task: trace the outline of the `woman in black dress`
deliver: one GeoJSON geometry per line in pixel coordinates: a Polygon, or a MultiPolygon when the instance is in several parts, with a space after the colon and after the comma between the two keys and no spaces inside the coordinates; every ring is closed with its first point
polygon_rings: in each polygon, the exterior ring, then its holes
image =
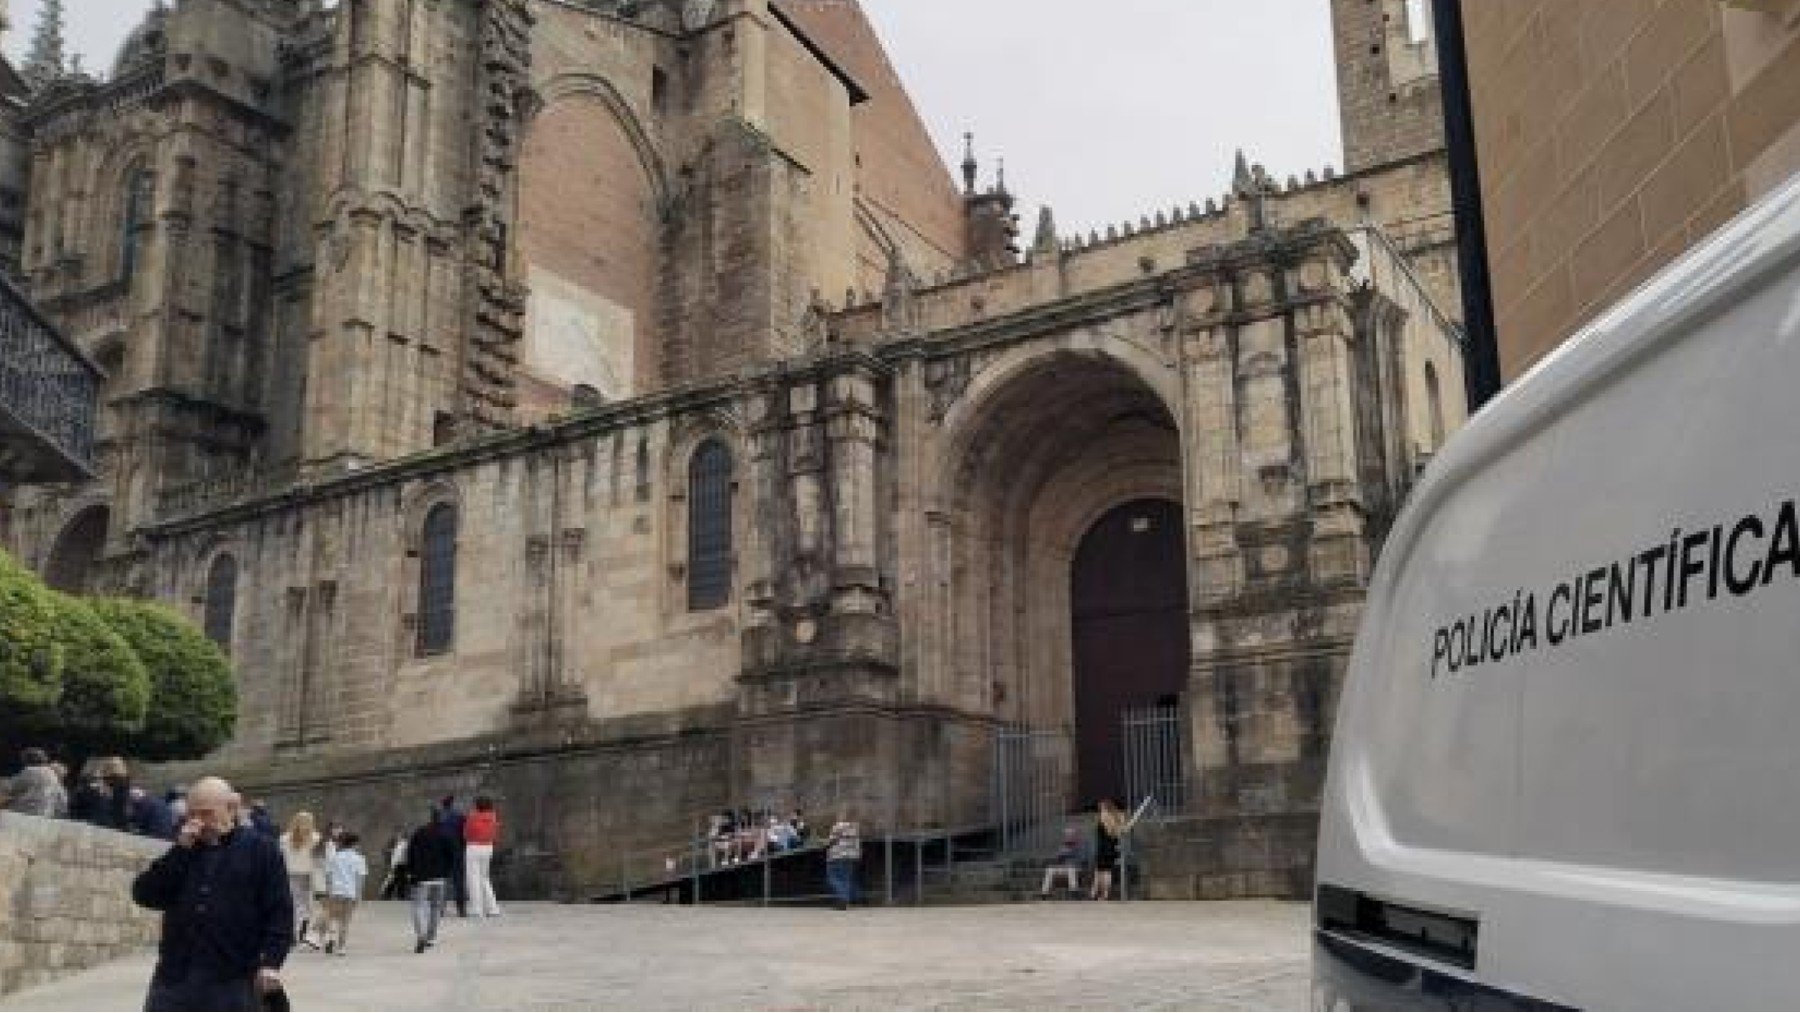
{"type": "Polygon", "coordinates": [[[1099,804],[1096,824],[1095,873],[1090,898],[1096,900],[1107,900],[1111,898],[1113,879],[1119,868],[1120,856],[1120,843],[1125,827],[1125,816],[1111,799],[1103,799],[1099,804]]]}

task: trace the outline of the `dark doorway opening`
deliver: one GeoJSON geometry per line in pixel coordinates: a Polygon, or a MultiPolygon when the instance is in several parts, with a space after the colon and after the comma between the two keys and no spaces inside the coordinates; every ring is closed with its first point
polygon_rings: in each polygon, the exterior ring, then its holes
{"type": "Polygon", "coordinates": [[[55,543],[45,565],[44,580],[51,588],[70,594],[92,594],[96,589],[96,576],[108,536],[109,512],[104,506],[92,506],[83,511],[68,524],[55,543]]]}
{"type": "Polygon", "coordinates": [[[1074,691],[1076,717],[1078,802],[1085,808],[1108,796],[1126,805],[1122,750],[1122,720],[1124,709],[1162,705],[1177,701],[1186,688],[1190,659],[1185,545],[1179,504],[1161,498],[1129,502],[1108,512],[1085,535],[1075,555],[1072,572],[1074,691]]]}

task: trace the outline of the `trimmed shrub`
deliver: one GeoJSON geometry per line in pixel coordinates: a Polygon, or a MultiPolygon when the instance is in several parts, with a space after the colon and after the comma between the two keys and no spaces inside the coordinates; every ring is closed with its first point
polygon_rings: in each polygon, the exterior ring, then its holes
{"type": "Polygon", "coordinates": [[[49,719],[61,695],[64,652],[58,639],[59,625],[57,604],[37,577],[6,553],[0,550],[0,723],[8,727],[49,719]]]}
{"type": "Polygon", "coordinates": [[[122,751],[152,762],[200,758],[227,742],[235,727],[238,700],[230,663],[218,646],[176,610],[156,602],[133,599],[99,599],[89,602],[94,612],[127,642],[148,671],[151,688],[148,711],[141,730],[122,751]]]}
{"type": "Polygon", "coordinates": [[[151,694],[150,674],[128,643],[80,599],[54,591],[46,591],[55,603],[56,635],[63,648],[62,692],[56,703],[49,723],[37,729],[67,749],[90,752],[127,752],[135,735],[142,729],[151,694]]]}

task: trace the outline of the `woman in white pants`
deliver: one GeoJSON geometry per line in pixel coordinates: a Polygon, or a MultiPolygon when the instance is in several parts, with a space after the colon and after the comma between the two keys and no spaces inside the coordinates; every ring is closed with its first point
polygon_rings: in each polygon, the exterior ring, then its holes
{"type": "Polygon", "coordinates": [[[477,917],[499,916],[501,912],[491,881],[491,864],[500,824],[492,798],[484,795],[476,798],[473,810],[464,823],[465,851],[465,881],[471,911],[477,917]]]}
{"type": "Polygon", "coordinates": [[[295,939],[298,944],[311,947],[315,945],[309,937],[308,931],[311,920],[312,887],[314,874],[319,867],[319,851],[322,839],[315,829],[314,817],[308,812],[302,811],[294,815],[279,843],[289,882],[295,921],[295,939]]]}

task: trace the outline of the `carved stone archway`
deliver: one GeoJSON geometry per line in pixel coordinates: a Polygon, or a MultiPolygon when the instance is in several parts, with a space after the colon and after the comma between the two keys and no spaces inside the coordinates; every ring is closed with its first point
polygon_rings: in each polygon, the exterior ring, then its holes
{"type": "Polygon", "coordinates": [[[943,687],[956,706],[1033,727],[1072,729],[1075,723],[1074,660],[1072,654],[1071,569],[1078,545],[1099,518],[1122,504],[1145,498],[1182,502],[1182,439],[1163,397],[1130,364],[1108,357],[1052,348],[996,385],[987,386],[979,402],[963,405],[967,428],[952,435],[953,454],[945,462],[943,523],[948,527],[949,596],[946,602],[943,687]]]}
{"type": "Polygon", "coordinates": [[[99,589],[100,566],[106,546],[110,521],[110,509],[103,505],[90,505],[77,512],[62,529],[45,558],[43,569],[45,582],[52,588],[71,594],[89,594],[99,589]]]}

